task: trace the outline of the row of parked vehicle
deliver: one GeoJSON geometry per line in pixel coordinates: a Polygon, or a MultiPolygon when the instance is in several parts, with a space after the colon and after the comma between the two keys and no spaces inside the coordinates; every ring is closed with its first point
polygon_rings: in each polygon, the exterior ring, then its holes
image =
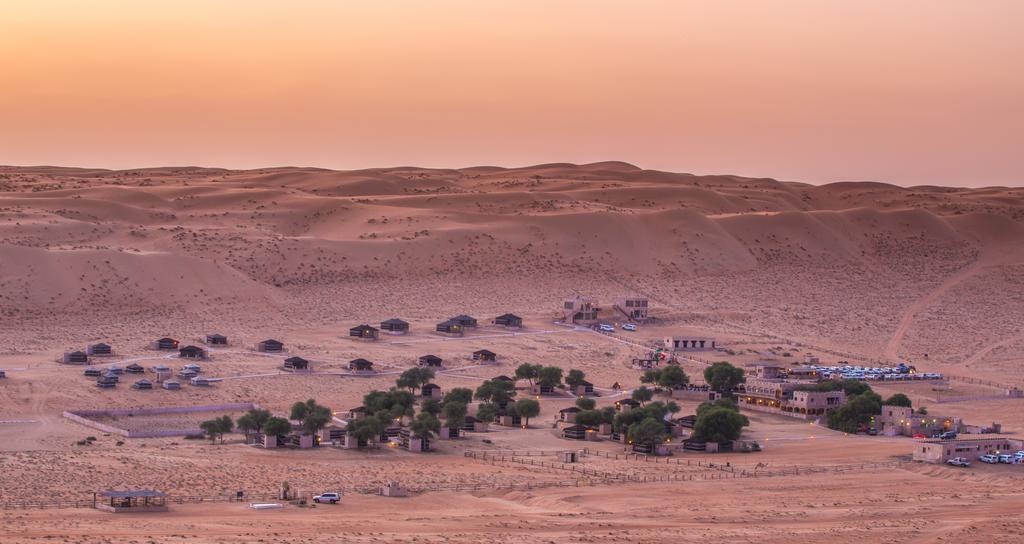
{"type": "MultiPolygon", "coordinates": [[[[1011,454],[985,454],[978,457],[978,461],[989,464],[1020,464],[1024,463],[1024,450],[1011,454]]],[[[960,467],[970,467],[970,460],[964,457],[956,457],[946,461],[947,464],[960,467]]]]}
{"type": "Polygon", "coordinates": [[[839,377],[843,379],[893,381],[926,380],[942,379],[942,375],[938,373],[916,373],[912,367],[902,363],[898,366],[889,368],[883,367],[869,367],[845,365],[841,366],[811,366],[826,378],[832,378],[839,377]]]}
{"type": "MultiPolygon", "coordinates": [[[[615,327],[610,324],[603,323],[598,326],[598,330],[602,332],[615,332],[615,327]]],[[[621,325],[621,329],[628,331],[637,331],[637,325],[630,323],[625,323],[621,325]]]]}

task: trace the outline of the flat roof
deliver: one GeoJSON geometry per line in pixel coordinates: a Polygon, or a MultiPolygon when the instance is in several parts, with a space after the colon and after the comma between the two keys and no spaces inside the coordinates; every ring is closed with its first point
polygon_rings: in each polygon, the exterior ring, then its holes
{"type": "Polygon", "coordinates": [[[98,493],[99,495],[104,497],[119,498],[142,497],[164,497],[167,495],[163,492],[152,490],[106,490],[98,493]]]}
{"type": "Polygon", "coordinates": [[[1023,439],[1017,437],[999,436],[988,438],[974,438],[962,439],[958,438],[948,439],[931,439],[923,440],[922,443],[937,444],[959,443],[966,442],[998,441],[1009,440],[1014,440],[1019,441],[1023,439]]]}

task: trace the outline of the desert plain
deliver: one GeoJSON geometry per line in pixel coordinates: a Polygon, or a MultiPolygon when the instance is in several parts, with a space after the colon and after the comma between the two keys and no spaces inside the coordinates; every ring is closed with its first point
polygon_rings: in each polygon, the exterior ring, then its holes
{"type": "MultiPolygon", "coordinates": [[[[292,403],[310,398],[339,412],[358,406],[367,391],[386,388],[421,355],[436,354],[447,362],[434,381],[444,389],[474,386],[527,362],[582,370],[599,391],[598,408],[616,400],[610,386],[637,387],[641,372],[630,365],[664,337],[680,334],[713,337],[730,352],[706,352],[683,361],[683,369],[699,384],[706,361],[724,360],[740,365],[812,354],[829,364],[890,365],[903,361],[950,378],[942,383],[875,384],[883,396],[903,391],[919,406],[981,424],[998,421],[1008,436],[1024,436],[1024,399],[994,398],[1001,388],[1024,385],[1024,188],[908,187],[863,181],[820,185],[724,175],[706,176],[644,170],[622,162],[506,168],[327,170],[308,168],[233,170],[182,167],[118,171],[43,167],[0,167],[0,366],[8,376],[0,381],[0,503],[86,501],[99,490],[151,488],[176,496],[223,497],[237,492],[274,493],[282,481],[310,493],[345,491],[343,504],[255,511],[238,502],[172,503],[169,513],[112,514],[87,508],[12,508],[0,510],[0,542],[693,542],[1024,542],[1024,470],[1018,465],[979,465],[967,469],[911,462],[912,438],[840,434],[814,422],[752,411],[744,436],[763,445],[762,453],[679,453],[669,464],[614,457],[624,445],[608,440],[585,443],[594,452],[570,469],[476,460],[465,453],[482,450],[530,451],[552,462],[559,451],[583,447],[559,437],[552,423],[573,398],[541,399],[542,413],[525,429],[495,426],[456,440],[436,440],[435,451],[256,448],[229,434],[223,445],[180,437],[127,438],[89,428],[63,417],[64,411],[248,403],[285,415],[292,403]],[[230,347],[212,349],[203,374],[221,379],[208,388],[184,385],[180,391],[97,388],[80,367],[58,363],[61,354],[103,341],[116,350],[110,363],[182,364],[148,346],[164,335],[197,345],[211,332],[229,336],[230,347]],[[605,302],[629,293],[649,298],[655,323],[609,335],[559,324],[563,299],[574,292],[605,302]],[[411,334],[368,342],[349,339],[348,328],[394,317],[410,321],[411,334]],[[481,327],[457,339],[434,334],[435,323],[464,312],[480,319],[481,327]],[[311,360],[314,374],[281,373],[281,359],[293,354],[311,360]],[[393,479],[414,491],[409,498],[382,498],[371,491],[393,479]],[[488,323],[507,311],[524,317],[525,327],[515,333],[488,323]],[[345,364],[360,356],[376,363],[373,376],[348,376],[345,364]],[[286,356],[256,353],[251,347],[269,337],[285,342],[286,356]],[[497,365],[478,365],[469,355],[480,348],[498,353],[497,365]]],[[[195,424],[191,416],[114,422],[141,428],[195,424]]],[[[696,402],[682,402],[683,413],[694,413],[696,402]]]]}

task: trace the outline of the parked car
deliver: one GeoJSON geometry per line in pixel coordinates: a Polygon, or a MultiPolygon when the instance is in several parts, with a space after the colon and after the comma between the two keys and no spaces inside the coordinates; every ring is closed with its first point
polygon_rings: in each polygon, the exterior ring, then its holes
{"type": "Polygon", "coordinates": [[[957,438],[957,433],[953,431],[948,431],[941,433],[942,434],[938,437],[941,439],[953,439],[957,438]]]}
{"type": "Polygon", "coordinates": [[[991,454],[985,454],[980,456],[979,456],[978,460],[985,463],[992,464],[997,464],[999,461],[998,456],[991,454]]]}
{"type": "Polygon", "coordinates": [[[600,331],[605,332],[614,332],[614,329],[615,330],[613,326],[609,324],[600,324],[599,327],[598,327],[600,331]]]}
{"type": "Polygon", "coordinates": [[[341,501],[341,494],[337,492],[327,492],[313,497],[313,503],[325,503],[336,504],[341,501]]]}
{"type": "Polygon", "coordinates": [[[637,326],[635,324],[631,323],[624,323],[621,328],[624,330],[629,331],[635,331],[637,330],[637,326]]]}
{"type": "Polygon", "coordinates": [[[919,433],[915,434],[913,436],[914,439],[923,439],[927,438],[927,436],[923,434],[919,433]]]}
{"type": "Polygon", "coordinates": [[[998,459],[999,463],[1008,464],[1012,464],[1014,460],[1014,456],[1010,454],[999,454],[998,459]]]}
{"type": "Polygon", "coordinates": [[[967,458],[961,457],[955,457],[946,461],[946,463],[953,466],[964,467],[970,467],[970,462],[967,458]]]}
{"type": "Polygon", "coordinates": [[[877,428],[870,428],[865,432],[869,435],[874,436],[878,435],[879,432],[877,428]]]}

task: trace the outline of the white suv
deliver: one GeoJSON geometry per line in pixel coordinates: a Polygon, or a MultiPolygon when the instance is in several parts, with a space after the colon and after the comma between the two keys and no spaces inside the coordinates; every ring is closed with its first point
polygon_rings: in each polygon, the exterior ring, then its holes
{"type": "Polygon", "coordinates": [[[313,497],[313,503],[325,503],[336,504],[341,501],[341,494],[336,492],[328,492],[313,497]]]}
{"type": "Polygon", "coordinates": [[[995,464],[999,463],[999,457],[993,454],[985,454],[978,457],[979,461],[991,464],[995,464]]]}

